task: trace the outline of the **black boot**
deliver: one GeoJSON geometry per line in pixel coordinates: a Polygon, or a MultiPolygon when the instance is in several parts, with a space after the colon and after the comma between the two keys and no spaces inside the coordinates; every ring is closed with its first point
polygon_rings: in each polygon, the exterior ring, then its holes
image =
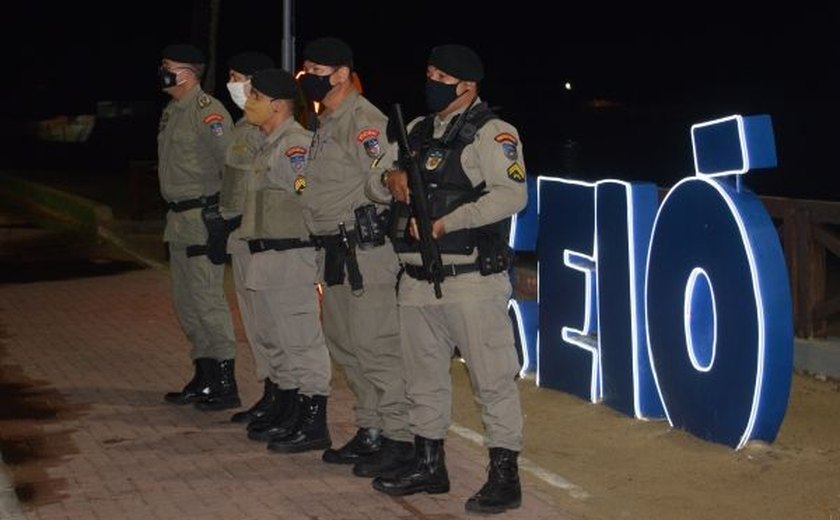
{"type": "Polygon", "coordinates": [[[273,405],[263,417],[248,424],[248,438],[255,441],[268,442],[273,438],[288,435],[297,423],[298,413],[298,388],[283,390],[278,388],[275,392],[276,396],[273,405]]]}
{"type": "Polygon", "coordinates": [[[203,411],[215,411],[233,408],[241,406],[241,401],[238,392],[238,387],[235,378],[235,359],[228,359],[214,362],[213,371],[213,377],[210,388],[210,392],[205,400],[195,404],[196,408],[203,411]]]}
{"type": "Polygon", "coordinates": [[[165,401],[172,404],[181,405],[202,401],[209,395],[210,391],[212,373],[212,369],[216,362],[210,358],[198,358],[193,361],[194,367],[194,373],[193,377],[184,387],[180,392],[167,392],[164,397],[165,401]]]}
{"type": "Polygon", "coordinates": [[[410,467],[414,459],[414,447],[411,442],[403,441],[396,441],[383,436],[381,443],[381,449],[374,455],[356,463],[353,468],[353,474],[360,477],[366,477],[370,478],[382,476],[394,475],[410,467]]]}
{"type": "Polygon", "coordinates": [[[482,488],[466,502],[465,507],[466,511],[470,512],[488,514],[501,513],[507,510],[521,507],[521,489],[518,471],[518,452],[502,448],[490,448],[490,463],[488,479],[482,488]]]}
{"type": "Polygon", "coordinates": [[[264,391],[262,397],[253,405],[249,409],[234,413],[229,420],[234,423],[249,423],[264,416],[270,408],[275,396],[274,390],[277,386],[269,378],[265,378],[264,383],[264,391]]]}
{"type": "Polygon", "coordinates": [[[412,465],[407,469],[393,476],[381,476],[373,479],[372,486],[378,491],[394,496],[401,496],[424,492],[431,494],[447,493],[451,489],[445,462],[444,441],[415,436],[415,455],[412,465]]]}
{"type": "Polygon", "coordinates": [[[298,398],[299,417],[296,426],[292,432],[283,438],[273,440],[268,443],[268,449],[282,453],[297,453],[312,450],[319,450],[328,448],[332,445],[326,422],[327,402],[327,397],[321,395],[307,396],[299,393],[298,398]]]}
{"type": "Polygon", "coordinates": [[[375,454],[380,450],[381,442],[380,430],[375,428],[359,428],[354,436],[343,446],[337,449],[328,449],[322,453],[322,460],[327,463],[340,464],[354,464],[375,454]]]}

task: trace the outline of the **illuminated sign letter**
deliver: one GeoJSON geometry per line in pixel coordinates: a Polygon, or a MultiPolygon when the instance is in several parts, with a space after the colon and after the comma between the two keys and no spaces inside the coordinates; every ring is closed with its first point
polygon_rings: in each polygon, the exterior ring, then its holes
{"type": "Polygon", "coordinates": [[[700,437],[739,448],[751,439],[774,440],[787,406],[792,368],[793,338],[789,282],[777,231],[757,196],[741,187],[739,176],[755,166],[767,166],[775,163],[772,135],[768,117],[745,118],[734,116],[694,126],[692,130],[697,177],[681,180],[667,195],[656,217],[649,248],[646,284],[646,306],[648,346],[658,388],[670,424],[700,437]]]}

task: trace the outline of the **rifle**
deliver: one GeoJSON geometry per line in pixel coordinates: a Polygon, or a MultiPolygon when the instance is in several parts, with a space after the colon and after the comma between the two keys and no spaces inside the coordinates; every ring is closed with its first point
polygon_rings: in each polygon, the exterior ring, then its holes
{"type": "Polygon", "coordinates": [[[442,298],[441,284],[444,278],[443,274],[441,257],[436,240],[432,237],[432,226],[425,189],[420,169],[415,158],[412,154],[409,146],[406,128],[400,104],[396,103],[392,108],[392,115],[394,123],[391,127],[395,132],[399,150],[399,163],[408,172],[408,182],[410,194],[410,206],[417,225],[422,265],[430,283],[434,283],[434,290],[436,298],[442,298]]]}

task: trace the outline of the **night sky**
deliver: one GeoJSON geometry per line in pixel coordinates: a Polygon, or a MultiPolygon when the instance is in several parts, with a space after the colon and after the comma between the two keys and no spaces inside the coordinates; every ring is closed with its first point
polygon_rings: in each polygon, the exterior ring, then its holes
{"type": "MultiPolygon", "coordinates": [[[[432,45],[459,42],[473,47],[484,59],[487,72],[481,95],[520,130],[529,172],[595,180],[608,177],[653,181],[666,186],[691,173],[689,124],[731,114],[771,114],[776,131],[779,168],[749,175],[746,184],[760,194],[840,200],[835,162],[840,68],[840,7],[806,11],[790,3],[779,9],[756,3],[749,8],[723,4],[673,2],[671,8],[580,2],[589,6],[521,0],[502,7],[487,7],[488,3],[428,0],[415,2],[335,2],[296,0],[294,25],[298,60],[305,41],[325,34],[341,37],[353,46],[366,96],[385,112],[393,102],[402,102],[407,118],[421,112],[425,61],[432,45]],[[567,80],[574,86],[570,92],[562,87],[567,80]]],[[[5,33],[6,79],[0,89],[7,101],[0,112],[7,121],[94,112],[97,101],[109,100],[133,104],[137,114],[131,139],[145,143],[132,149],[132,154],[154,153],[154,124],[166,97],[158,91],[156,70],[162,46],[183,40],[205,45],[206,25],[196,22],[195,8],[210,4],[201,0],[151,0],[142,2],[101,4],[30,2],[7,7],[6,19],[27,35],[21,39],[5,33]],[[138,129],[148,129],[148,139],[136,136],[138,129]]],[[[221,0],[215,94],[231,107],[224,87],[227,57],[243,50],[263,50],[281,62],[282,0],[221,0]]]]}

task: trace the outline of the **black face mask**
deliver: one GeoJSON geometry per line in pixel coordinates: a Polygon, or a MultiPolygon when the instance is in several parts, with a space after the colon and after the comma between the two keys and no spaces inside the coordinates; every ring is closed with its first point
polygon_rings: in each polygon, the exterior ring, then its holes
{"type": "Polygon", "coordinates": [[[177,85],[177,77],[176,73],[169,71],[163,67],[159,67],[159,79],[161,88],[163,89],[175,86],[177,85]]]}
{"type": "Polygon", "coordinates": [[[333,88],[329,79],[332,74],[322,76],[306,73],[300,77],[300,86],[305,96],[311,101],[320,102],[324,99],[329,91],[333,88]]]}
{"type": "Polygon", "coordinates": [[[443,110],[457,98],[456,90],[457,84],[447,84],[429,79],[426,81],[426,99],[427,107],[432,113],[437,113],[443,110]]]}

